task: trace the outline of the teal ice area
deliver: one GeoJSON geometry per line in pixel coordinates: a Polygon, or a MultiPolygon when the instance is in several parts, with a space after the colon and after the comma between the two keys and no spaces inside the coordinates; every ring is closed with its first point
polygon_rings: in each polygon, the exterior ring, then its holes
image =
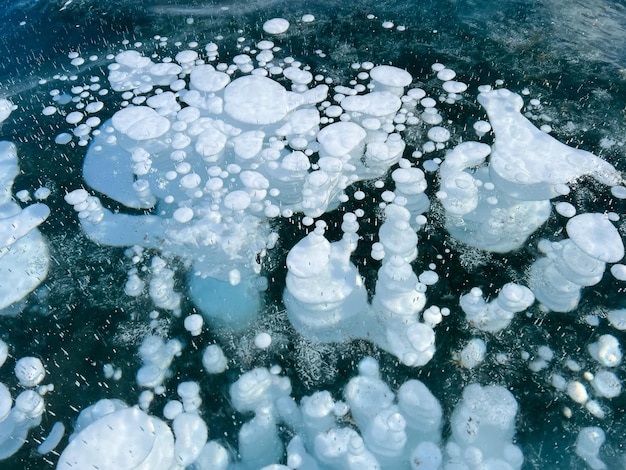
{"type": "Polygon", "coordinates": [[[626,54],[617,46],[626,40],[626,9],[618,2],[603,1],[589,6],[580,1],[422,2],[125,2],[101,4],[70,0],[11,3],[0,33],[0,265],[0,468],[84,469],[420,469],[617,469],[626,467],[623,345],[626,338],[626,265],[624,261],[626,54]]]}

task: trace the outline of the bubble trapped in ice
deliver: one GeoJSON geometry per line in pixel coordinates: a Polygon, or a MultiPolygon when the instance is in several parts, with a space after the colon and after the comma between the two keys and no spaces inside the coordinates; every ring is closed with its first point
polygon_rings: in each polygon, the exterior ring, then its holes
{"type": "Polygon", "coordinates": [[[2,284],[12,295],[3,323],[24,322],[24,328],[7,327],[7,359],[23,394],[6,382],[0,427],[41,443],[39,454],[26,455],[32,444],[5,444],[3,456],[14,460],[49,459],[53,464],[164,468],[177,464],[199,468],[323,467],[502,468],[614,465],[620,458],[622,347],[622,185],[619,160],[623,145],[606,124],[594,146],[593,111],[609,107],[597,85],[583,114],[567,107],[581,97],[563,93],[556,85],[486,65],[479,56],[490,48],[444,47],[454,33],[411,22],[396,29],[394,15],[332,14],[316,7],[305,15],[273,12],[250,24],[247,11],[224,6],[209,15],[186,5],[154,5],[146,9],[179,25],[105,44],[94,54],[76,46],[26,100],[17,93],[4,103],[2,128],[19,148],[5,147],[9,161],[19,155],[23,176],[6,175],[6,205],[11,208],[0,253],[1,268],[27,236],[41,241],[6,268],[15,283],[2,284]],[[23,121],[42,129],[23,139],[16,133],[23,121]],[[131,460],[116,460],[112,447],[128,449],[131,460]],[[426,52],[401,53],[423,43],[438,43],[426,52]],[[344,30],[371,46],[362,49],[344,30]]]}

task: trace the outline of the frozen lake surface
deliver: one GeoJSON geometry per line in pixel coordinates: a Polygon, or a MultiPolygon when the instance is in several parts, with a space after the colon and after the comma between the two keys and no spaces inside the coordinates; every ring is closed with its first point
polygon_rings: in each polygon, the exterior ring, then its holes
{"type": "Polygon", "coordinates": [[[0,72],[0,459],[2,468],[302,468],[474,469],[625,468],[626,400],[623,391],[626,314],[624,246],[626,67],[626,8],[618,1],[508,1],[192,2],[143,1],[110,3],[72,0],[56,2],[13,2],[3,6],[0,72]]]}

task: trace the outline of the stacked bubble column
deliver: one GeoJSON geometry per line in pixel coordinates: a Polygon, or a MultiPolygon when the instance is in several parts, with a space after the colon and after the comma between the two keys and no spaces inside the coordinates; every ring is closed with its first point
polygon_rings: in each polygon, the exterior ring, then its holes
{"type": "Polygon", "coordinates": [[[325,342],[339,342],[362,336],[365,330],[364,317],[368,309],[367,294],[362,280],[356,268],[350,261],[350,255],[356,247],[354,232],[349,232],[338,242],[331,243],[324,237],[325,223],[318,221],[316,228],[291,249],[287,257],[288,273],[286,279],[286,288],[283,298],[289,320],[299,333],[310,339],[325,342]]]}
{"type": "Polygon", "coordinates": [[[529,285],[538,300],[548,309],[559,312],[567,312],[575,309],[579,304],[582,288],[594,285],[600,282],[604,274],[606,263],[616,263],[624,257],[624,247],[620,234],[605,214],[595,213],[586,213],[574,217],[565,225],[569,239],[556,242],[541,240],[539,248],[545,255],[534,262],[529,272],[529,285]]]}

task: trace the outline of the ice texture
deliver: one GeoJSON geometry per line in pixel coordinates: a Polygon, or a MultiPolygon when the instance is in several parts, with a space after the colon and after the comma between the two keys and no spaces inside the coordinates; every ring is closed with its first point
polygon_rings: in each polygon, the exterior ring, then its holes
{"type": "MultiPolygon", "coordinates": [[[[470,380],[450,417],[421,380],[388,381],[374,358],[365,356],[341,393],[312,389],[296,397],[286,370],[258,364],[283,355],[287,341],[279,327],[283,312],[297,333],[292,346],[316,353],[331,344],[365,339],[392,356],[384,360],[419,369],[435,356],[435,328],[447,318],[458,320],[458,309],[438,307],[429,289],[448,289],[448,261],[468,247],[502,254],[519,249],[552,214],[552,199],[566,195],[579,177],[591,176],[620,196],[620,176],[610,164],[591,153],[569,147],[539,129],[522,114],[523,98],[508,90],[483,87],[478,99],[490,119],[473,125],[479,139],[493,129],[494,145],[464,140],[442,104],[454,104],[468,88],[452,69],[438,63],[431,67],[445,93],[429,96],[420,87],[407,90],[414,80],[410,72],[390,65],[352,64],[360,71],[350,87],[335,84],[292,57],[278,58],[280,47],[266,39],[251,47],[238,45],[238,54],[218,64],[219,46],[210,42],[200,54],[191,44],[164,60],[132,50],[118,53],[109,67],[109,84],[128,101],[93,133],[82,171],[88,188],[71,189],[64,198],[76,210],[83,232],[97,244],[126,247],[133,264],[123,291],[140,301],[146,293],[155,308],[170,311],[184,340],[157,333],[159,312],[150,312],[150,334],[142,336],[138,350],[138,406],[130,408],[118,400],[103,400],[81,411],[58,468],[93,466],[100,468],[301,469],[448,469],[521,468],[525,459],[515,440],[516,399],[505,386],[474,383],[498,343],[473,337],[452,358],[470,380]],[[226,398],[237,433],[236,446],[224,436],[209,442],[211,420],[204,421],[207,381],[232,381],[226,398]],[[281,217],[301,237],[286,255],[285,312],[266,311],[264,289],[272,298],[277,278],[263,275],[276,260],[270,251],[282,242],[276,229],[281,217]],[[185,347],[196,351],[210,333],[210,343],[197,358],[210,376],[190,381],[174,363],[185,347]],[[454,241],[436,255],[426,243],[434,236],[429,218],[439,216],[454,241]],[[367,217],[357,201],[380,195],[377,212],[367,217]],[[162,420],[149,413],[158,396],[167,397],[162,420]],[[431,214],[427,179],[440,182],[431,214]],[[176,268],[186,271],[186,292],[179,292],[176,268]],[[402,131],[418,122],[421,126],[406,141],[402,131]],[[201,314],[184,312],[187,295],[201,314]],[[369,234],[361,230],[362,219],[377,228],[369,234]],[[372,275],[368,290],[359,269],[372,275]],[[217,343],[227,341],[229,359],[217,343]],[[356,263],[355,257],[366,251],[372,254],[356,263]],[[327,225],[339,213],[342,221],[327,225]],[[344,211],[346,201],[356,207],[344,211]]],[[[490,300],[472,283],[441,296],[452,307],[457,297],[470,327],[496,336],[505,330],[518,312],[533,318],[535,296],[546,309],[569,312],[578,306],[582,288],[600,283],[607,263],[618,263],[625,255],[616,212],[577,214],[573,204],[558,202],[557,213],[570,219],[564,230],[537,244],[540,254],[527,273],[504,285],[484,282],[496,290],[490,300]]],[[[620,396],[621,345],[617,337],[606,334],[589,341],[586,350],[599,367],[593,373],[569,366],[572,377],[553,373],[550,381],[566,399],[578,403],[599,420],[604,418],[604,402],[620,396]]],[[[9,391],[0,388],[0,429],[23,439],[40,418],[46,386],[20,394],[13,409],[9,391]]],[[[1,242],[11,247],[33,232],[48,214],[45,205],[35,204],[19,211],[20,220],[0,219],[1,242]]],[[[581,431],[575,450],[592,468],[603,468],[597,453],[605,434],[588,428],[581,431]]],[[[44,366],[28,357],[18,362],[17,379],[22,387],[36,387],[44,379],[44,366]]],[[[83,110],[67,113],[66,124],[77,125],[74,135],[79,136],[83,120],[103,106],[92,102],[83,110]]],[[[544,345],[528,368],[537,374],[548,367],[556,353],[544,345]]],[[[280,43],[290,26],[286,19],[273,18],[262,27],[280,43]]],[[[611,310],[607,319],[619,330],[625,322],[621,310],[611,310]]],[[[20,441],[0,440],[0,455],[8,455],[20,441]]],[[[60,438],[57,425],[45,451],[60,438]]],[[[494,357],[503,365],[512,359],[502,352],[494,357]]],[[[623,266],[615,265],[611,272],[621,281],[623,266]]],[[[599,313],[588,317],[588,323],[604,321],[599,313]]],[[[57,142],[71,142],[71,134],[60,134],[57,142]]],[[[106,379],[113,377],[113,365],[106,364],[106,379]]],[[[5,197],[12,200],[10,176],[5,197]]],[[[220,394],[209,389],[211,401],[220,394]]]]}

